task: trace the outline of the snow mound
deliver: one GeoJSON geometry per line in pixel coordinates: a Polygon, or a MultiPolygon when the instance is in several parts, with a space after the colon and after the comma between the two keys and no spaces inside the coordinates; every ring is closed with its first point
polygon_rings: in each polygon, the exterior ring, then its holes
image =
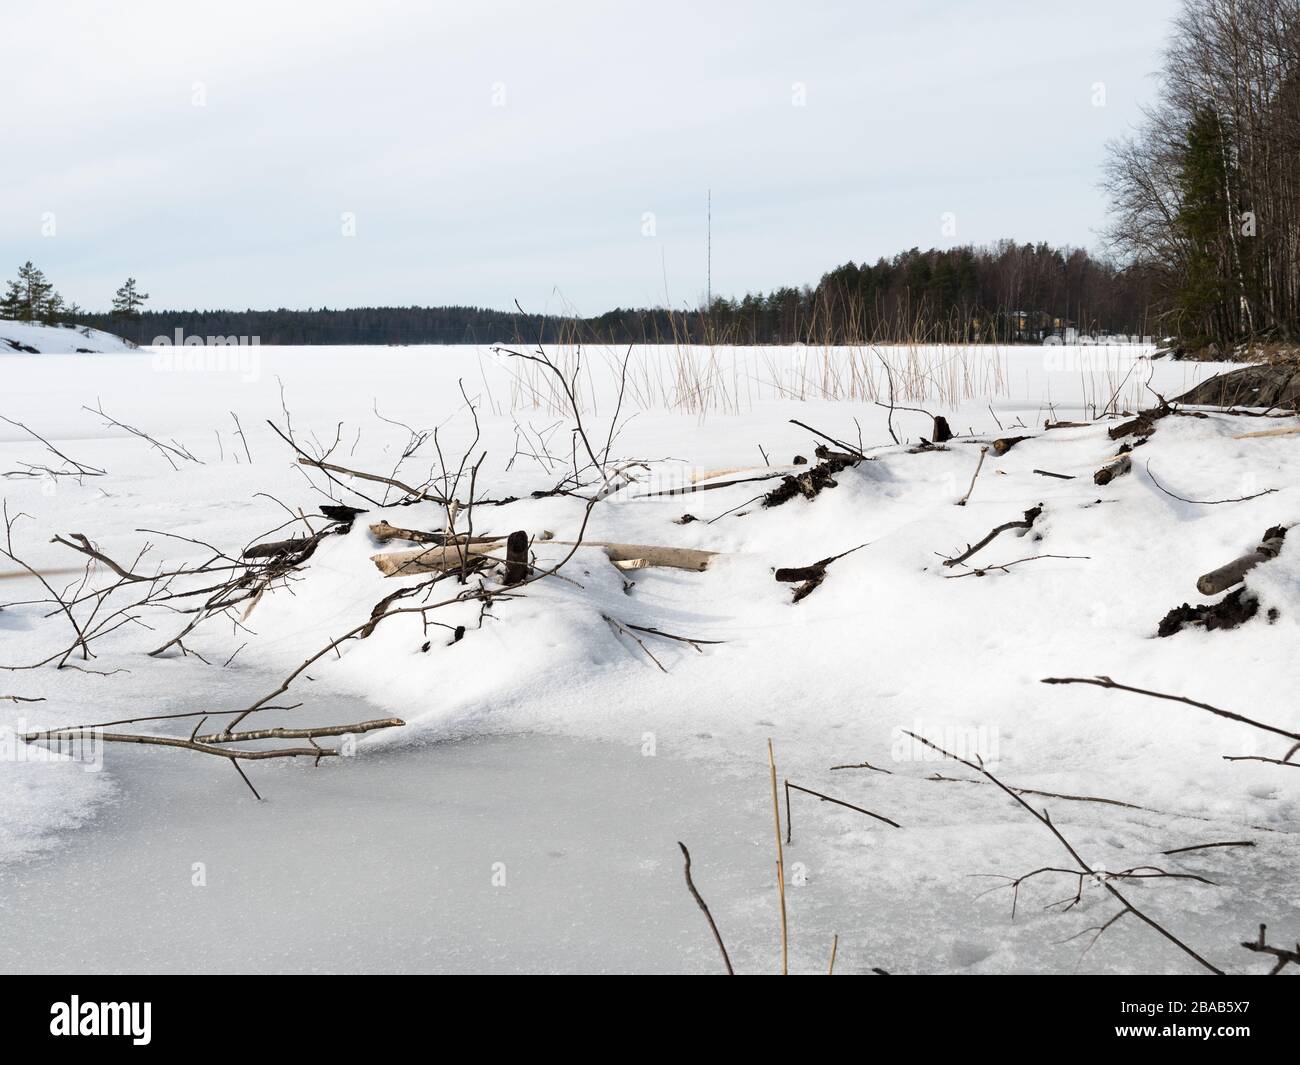
{"type": "Polygon", "coordinates": [[[134,345],[124,339],[109,333],[89,328],[60,325],[52,326],[35,323],[0,319],[0,354],[39,354],[116,353],[134,350],[134,345]]]}

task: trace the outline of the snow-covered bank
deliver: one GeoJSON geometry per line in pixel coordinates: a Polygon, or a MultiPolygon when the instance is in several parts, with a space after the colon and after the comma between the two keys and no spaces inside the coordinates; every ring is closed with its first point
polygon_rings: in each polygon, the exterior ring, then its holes
{"type": "MultiPolygon", "coordinates": [[[[1098,488],[1091,473],[1116,450],[1105,423],[1035,435],[1041,419],[1089,416],[1090,396],[1178,394],[1215,370],[1202,364],[1096,361],[1093,351],[1014,349],[999,352],[1000,394],[972,386],[958,402],[940,368],[961,365],[959,352],[887,352],[899,368],[934,357],[934,392],[907,401],[947,415],[958,433],[1035,436],[985,463],[966,507],[956,507],[978,465],[978,442],[917,454],[890,444],[888,411],[869,401],[775,399],[760,387],[807,378],[808,352],[768,353],[786,361],[728,414],[645,403],[617,436],[616,454],[646,461],[650,479],[595,506],[587,538],[703,548],[722,553],[707,573],[614,570],[598,551],[581,550],[560,579],[531,585],[525,598],[451,607],[436,620],[468,628],[463,640],[400,616],[311,670],[292,695],[312,721],[400,714],[409,726],[363,742],[362,757],[319,770],[257,763],[249,771],[274,812],[266,820],[230,767],[185,752],[108,750],[88,789],[117,782],[121,801],[101,821],[124,851],[180,867],[178,887],[110,861],[94,826],[70,838],[66,853],[6,873],[5,897],[45,900],[52,920],[80,908],[77,886],[105,873],[117,898],[146,889],[176,926],[213,895],[187,895],[190,862],[236,867],[275,918],[259,929],[280,953],[270,962],[248,935],[219,956],[191,942],[176,966],[308,968],[475,967],[528,968],[669,968],[680,943],[697,944],[680,967],[708,966],[711,945],[673,864],[677,837],[692,846],[698,880],[747,969],[769,966],[775,950],[763,741],[773,736],[784,777],[897,819],[899,831],[804,796],[794,798],[792,860],[805,865],[791,904],[798,966],[816,970],[835,931],[855,966],[903,970],[1058,971],[1079,964],[1081,945],[1058,942],[1111,915],[1095,886],[1069,914],[1041,912],[1075,884],[1026,885],[1014,925],[1006,891],[981,898],[982,876],[1017,875],[1060,860],[1050,837],[991,787],[927,779],[971,774],[923,759],[900,733],[979,738],[1001,778],[1043,792],[1113,798],[1130,806],[1042,800],[1089,861],[1109,870],[1156,864],[1217,882],[1154,881],[1132,887],[1135,896],[1227,968],[1252,969],[1237,943],[1262,922],[1287,930],[1298,923],[1295,771],[1221,756],[1282,753],[1267,737],[1184,706],[1086,688],[1046,688],[1042,677],[1109,675],[1127,684],[1186,694],[1296,731],[1294,650],[1300,616],[1300,545],[1292,544],[1248,581],[1266,609],[1239,630],[1154,639],[1159,617],[1194,594],[1195,577],[1240,553],[1300,506],[1294,468],[1299,438],[1233,439],[1261,422],[1224,416],[1167,419],[1134,456],[1134,473],[1098,488]],[[638,861],[668,863],[671,874],[646,882],[639,918],[620,902],[600,919],[628,923],[628,951],[609,959],[581,937],[508,954],[494,937],[489,854],[474,841],[521,831],[509,766],[538,775],[547,759],[564,766],[563,783],[528,791],[532,874],[550,849],[619,855],[613,873],[586,865],[565,891],[512,895],[517,920],[581,927],[585,894],[638,861]],[[470,868],[438,918],[467,953],[418,956],[391,926],[381,946],[329,960],[273,926],[298,907],[309,923],[359,904],[344,880],[419,837],[432,853],[460,832],[470,868]],[[769,483],[643,500],[641,490],[684,485],[692,471],[788,463],[818,442],[790,418],[872,450],[818,497],[764,510],[745,503],[769,483]],[[1039,502],[1045,509],[1030,538],[1002,537],[980,555],[981,564],[1052,554],[1009,571],[960,578],[939,562],[1039,502]],[[304,881],[267,857],[283,842],[325,827],[312,814],[346,823],[304,881]],[[797,607],[771,569],[810,563],[867,542],[797,607]],[[500,772],[470,760],[458,776],[446,739],[504,735],[500,772]],[[653,643],[662,670],[604,617],[719,643],[653,643]],[[1247,838],[1255,848],[1162,855],[1180,846],[1247,838]],[[1219,500],[1278,490],[1245,502],[1205,507],[1173,499],[1148,474],[1186,499],[1219,500]],[[641,805],[651,809],[636,840],[623,838],[641,805]],[[384,823],[383,847],[367,849],[368,824],[384,823]],[[745,817],[696,816],[717,803],[745,817]],[[181,855],[191,838],[218,856],[181,855]],[[455,802],[441,792],[444,770],[454,777],[455,802]],[[891,771],[832,770],[866,761],[891,771]],[[151,850],[150,835],[183,844],[151,850]]],[[[452,468],[474,436],[462,385],[480,420],[478,492],[520,501],[474,511],[475,532],[574,535],[587,504],[574,496],[528,497],[561,479],[572,444],[567,420],[514,402],[532,388],[498,355],[471,349],[260,349],[257,362],[169,364],[151,355],[0,360],[1,411],[105,475],[5,481],[22,558],[52,570],[77,561],[50,536],[84,531],[110,556],[129,559],[149,540],[158,558],[198,558],[197,539],[235,550],[287,518],[327,501],[264,420],[290,418],[299,439],[333,442],[339,464],[390,474],[413,427],[439,427],[438,446],[452,468]],[[101,403],[107,415],[188,450],[198,461],[167,455],[89,410],[101,403]]],[[[441,529],[446,513],[431,503],[389,508],[362,502],[371,511],[347,535],[326,539],[292,589],[265,597],[244,624],[212,623],[186,642],[198,657],[144,658],[184,623],[106,637],[91,673],[45,669],[3,674],[3,691],[48,701],[0,711],[39,726],[244,706],[403,584],[378,575],[368,521],[441,529]]],[[[1082,969],[1186,971],[1186,960],[1135,923],[1110,932],[1081,962],[1082,969]]],[[[67,639],[45,606],[0,610],[0,665],[37,662],[67,639]]],[[[372,890],[416,913],[419,846],[372,890]]],[[[40,442],[0,422],[0,471],[38,460],[40,442]]],[[[614,406],[596,361],[585,416],[602,441],[614,406]]],[[[896,410],[893,431],[913,443],[931,427],[924,414],[896,410]]],[[[436,460],[432,441],[400,468],[421,484],[436,460]]],[[[61,965],[94,969],[112,954],[108,939],[61,965]]],[[[3,581],[0,603],[37,597],[30,581],[3,581]]],[[[734,400],[755,363],[728,366],[718,352],[734,400]]],[[[537,542],[539,563],[557,562],[568,549],[537,542]]],[[[14,967],[34,965],[27,947],[15,947],[14,967]]]]}
{"type": "Polygon", "coordinates": [[[116,335],[90,328],[59,325],[54,326],[0,319],[0,354],[70,354],[117,353],[131,351],[135,347],[116,335]]]}

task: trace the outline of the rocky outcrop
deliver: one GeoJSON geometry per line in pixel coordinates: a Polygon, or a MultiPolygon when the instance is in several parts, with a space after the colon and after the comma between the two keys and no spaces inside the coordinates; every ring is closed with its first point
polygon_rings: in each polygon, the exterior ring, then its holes
{"type": "Polygon", "coordinates": [[[1219,375],[1201,383],[1174,401],[1184,404],[1214,406],[1236,406],[1290,409],[1300,407],[1300,365],[1293,363],[1253,365],[1219,375]]]}

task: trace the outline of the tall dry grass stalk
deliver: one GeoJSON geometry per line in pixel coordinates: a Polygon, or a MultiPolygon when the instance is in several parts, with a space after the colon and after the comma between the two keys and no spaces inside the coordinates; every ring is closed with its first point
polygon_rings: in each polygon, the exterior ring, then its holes
{"type": "MultiPolygon", "coordinates": [[[[584,412],[599,416],[600,383],[608,395],[610,382],[622,379],[623,360],[627,358],[625,406],[630,409],[671,411],[703,417],[712,414],[740,414],[760,402],[774,400],[872,402],[889,398],[891,375],[897,404],[934,404],[950,409],[968,400],[1005,394],[1008,384],[1006,349],[993,346],[970,345],[945,347],[933,345],[825,347],[729,347],[690,345],[640,345],[631,349],[568,343],[544,346],[548,354],[571,382],[584,412]]],[[[534,363],[510,362],[510,409],[534,408],[557,414],[570,410],[569,400],[555,376],[534,363]]]]}
{"type": "Polygon", "coordinates": [[[775,828],[777,883],[780,907],[781,947],[781,975],[788,975],[788,925],[785,886],[785,872],[781,831],[776,768],[772,740],[768,739],[768,748],[772,798],[775,828]]]}

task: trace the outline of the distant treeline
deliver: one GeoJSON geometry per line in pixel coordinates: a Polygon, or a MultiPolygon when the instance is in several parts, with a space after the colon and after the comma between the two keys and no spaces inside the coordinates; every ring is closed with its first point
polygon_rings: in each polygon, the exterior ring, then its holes
{"type": "Polygon", "coordinates": [[[256,337],[263,344],[448,344],[505,342],[696,343],[760,344],[898,342],[1039,342],[1047,333],[1150,334],[1151,328],[1150,284],[1142,268],[1120,269],[1082,251],[1008,242],[985,248],[914,249],[874,264],[845,264],[824,275],[816,286],[788,287],[736,299],[716,298],[708,309],[616,309],[593,318],[575,319],[465,306],[239,311],[206,310],[79,314],[76,320],[147,345],[160,336],[256,337]]]}

